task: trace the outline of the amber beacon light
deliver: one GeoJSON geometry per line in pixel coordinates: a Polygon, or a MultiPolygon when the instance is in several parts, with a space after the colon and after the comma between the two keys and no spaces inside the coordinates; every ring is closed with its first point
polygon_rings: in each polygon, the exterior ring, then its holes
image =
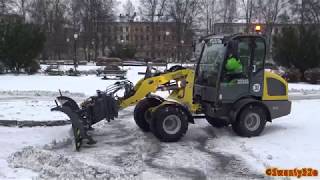
{"type": "Polygon", "coordinates": [[[256,25],[255,28],[256,33],[257,32],[261,32],[261,26],[260,25],[256,25]]]}

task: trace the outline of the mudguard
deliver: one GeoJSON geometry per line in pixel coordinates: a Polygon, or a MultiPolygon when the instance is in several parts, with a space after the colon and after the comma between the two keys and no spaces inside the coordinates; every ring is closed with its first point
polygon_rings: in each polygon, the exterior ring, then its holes
{"type": "Polygon", "coordinates": [[[230,117],[231,123],[235,122],[237,119],[238,114],[240,113],[243,108],[244,107],[249,104],[257,104],[263,107],[267,110],[267,121],[271,121],[271,118],[269,110],[267,106],[263,103],[262,102],[252,98],[243,98],[245,99],[241,99],[234,103],[231,110],[230,111],[230,117]]]}

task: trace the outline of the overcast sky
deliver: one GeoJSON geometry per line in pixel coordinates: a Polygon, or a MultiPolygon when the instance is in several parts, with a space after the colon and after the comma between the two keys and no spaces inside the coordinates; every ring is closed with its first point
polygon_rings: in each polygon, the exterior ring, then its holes
{"type": "MultiPolygon", "coordinates": [[[[126,0],[118,0],[120,3],[118,7],[119,10],[122,14],[123,12],[123,5],[128,1],[126,0]]],[[[134,5],[136,9],[135,8],[136,13],[138,10],[139,0],[131,0],[131,1],[134,5]]]]}

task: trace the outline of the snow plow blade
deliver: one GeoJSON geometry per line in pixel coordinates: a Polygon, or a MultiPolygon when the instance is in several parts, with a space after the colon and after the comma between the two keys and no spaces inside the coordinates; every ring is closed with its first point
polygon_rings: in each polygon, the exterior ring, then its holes
{"type": "Polygon", "coordinates": [[[118,116],[118,110],[119,110],[117,101],[113,97],[102,92],[98,91],[98,95],[91,97],[82,103],[80,108],[74,100],[68,97],[60,95],[55,101],[56,107],[52,108],[51,111],[59,111],[65,113],[69,118],[71,122],[74,137],[75,147],[78,152],[85,139],[89,145],[95,144],[96,142],[88,133],[89,130],[92,130],[92,125],[93,125],[105,119],[109,122],[118,116]]]}

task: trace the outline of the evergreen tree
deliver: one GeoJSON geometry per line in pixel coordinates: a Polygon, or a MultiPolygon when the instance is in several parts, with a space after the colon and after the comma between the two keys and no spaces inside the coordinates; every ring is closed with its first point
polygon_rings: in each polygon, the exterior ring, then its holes
{"type": "Polygon", "coordinates": [[[32,66],[34,66],[35,62],[35,58],[37,58],[42,49],[44,45],[45,40],[45,36],[43,32],[37,26],[30,24],[25,24],[18,23],[14,24],[0,25],[0,61],[9,69],[13,72],[19,72],[23,69],[28,70],[32,66]]]}
{"type": "Polygon", "coordinates": [[[291,27],[287,28],[284,28],[282,32],[274,37],[273,50],[273,58],[276,63],[283,66],[288,68],[292,68],[292,67],[296,68],[300,71],[302,75],[302,79],[304,80],[304,72],[309,69],[316,67],[320,65],[320,35],[317,28],[311,25],[307,26],[301,26],[296,29],[291,27]]]}

